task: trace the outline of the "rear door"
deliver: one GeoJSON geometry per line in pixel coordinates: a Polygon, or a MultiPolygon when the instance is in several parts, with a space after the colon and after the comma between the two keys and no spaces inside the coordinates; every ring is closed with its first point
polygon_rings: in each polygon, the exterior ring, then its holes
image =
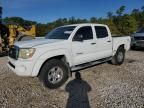
{"type": "Polygon", "coordinates": [[[108,31],[108,28],[104,26],[94,26],[96,39],[96,49],[95,47],[96,54],[96,58],[100,58],[99,59],[108,57],[112,56],[112,39],[111,35],[108,31]]]}
{"type": "Polygon", "coordinates": [[[84,27],[79,28],[75,34],[72,40],[72,48],[73,62],[75,65],[82,64],[88,62],[93,61],[93,59],[95,55],[96,40],[94,38],[93,34],[94,34],[91,26],[82,26],[84,27]],[[83,41],[78,41],[77,38],[78,36],[82,36],[83,37],[83,41]]]}

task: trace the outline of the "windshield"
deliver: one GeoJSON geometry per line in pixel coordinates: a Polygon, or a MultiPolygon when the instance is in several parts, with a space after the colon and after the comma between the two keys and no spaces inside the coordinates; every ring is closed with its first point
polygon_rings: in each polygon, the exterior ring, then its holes
{"type": "Polygon", "coordinates": [[[77,26],[69,26],[65,27],[60,27],[53,30],[47,34],[45,38],[48,39],[68,39],[71,34],[75,28],[77,26]]]}
{"type": "Polygon", "coordinates": [[[143,27],[138,31],[136,32],[138,33],[144,33],[144,27],[143,27]]]}

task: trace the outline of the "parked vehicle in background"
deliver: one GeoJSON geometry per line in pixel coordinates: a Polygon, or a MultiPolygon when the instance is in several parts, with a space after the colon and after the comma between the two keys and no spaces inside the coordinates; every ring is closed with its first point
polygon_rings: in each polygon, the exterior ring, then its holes
{"type": "Polygon", "coordinates": [[[1,34],[0,37],[0,54],[2,51],[2,43],[1,34]]]}
{"type": "Polygon", "coordinates": [[[132,34],[132,39],[131,48],[133,49],[140,48],[144,48],[144,27],[141,28],[141,29],[136,32],[137,33],[132,34]]]}
{"type": "Polygon", "coordinates": [[[68,25],[56,28],[49,33],[48,34],[45,38],[41,39],[32,40],[28,41],[16,42],[14,47],[10,49],[9,54],[9,59],[8,64],[9,68],[13,70],[17,75],[22,76],[29,76],[33,77],[38,76],[40,79],[44,84],[46,86],[52,89],[53,88],[57,88],[61,86],[68,78],[71,74],[72,71],[75,71],[91,66],[101,63],[109,61],[116,65],[120,65],[124,62],[125,56],[125,52],[129,50],[130,46],[130,40],[131,42],[130,36],[118,37],[116,37],[112,38],[111,33],[107,25],[97,24],[77,24],[73,25],[68,25]]]}

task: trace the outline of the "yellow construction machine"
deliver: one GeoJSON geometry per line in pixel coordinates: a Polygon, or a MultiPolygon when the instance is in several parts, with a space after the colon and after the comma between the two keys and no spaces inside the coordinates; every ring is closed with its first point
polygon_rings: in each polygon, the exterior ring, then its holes
{"type": "Polygon", "coordinates": [[[8,36],[9,42],[9,46],[12,46],[13,45],[15,41],[21,41],[34,39],[36,35],[36,29],[35,25],[34,25],[27,27],[23,27],[19,25],[10,25],[8,26],[9,30],[9,38],[8,36]]]}
{"type": "Polygon", "coordinates": [[[24,41],[28,40],[35,39],[36,33],[36,26],[34,25],[27,27],[23,27],[17,24],[10,24],[7,26],[6,26],[2,24],[0,24],[0,29],[1,33],[0,35],[1,39],[0,40],[0,52],[6,51],[7,50],[12,46],[14,45],[14,42],[19,41],[24,41]]]}
{"type": "Polygon", "coordinates": [[[34,25],[29,26],[25,27],[20,25],[20,24],[15,23],[5,24],[2,23],[2,8],[0,5],[0,54],[4,52],[7,52],[10,47],[13,46],[15,41],[20,41],[34,39],[36,35],[36,26],[34,25]]]}

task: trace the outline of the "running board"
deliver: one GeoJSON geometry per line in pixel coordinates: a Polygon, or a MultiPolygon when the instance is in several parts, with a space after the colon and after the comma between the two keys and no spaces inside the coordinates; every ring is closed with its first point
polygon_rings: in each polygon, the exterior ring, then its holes
{"type": "Polygon", "coordinates": [[[71,67],[71,71],[77,71],[91,67],[97,65],[108,61],[111,60],[112,57],[107,57],[109,58],[106,58],[94,61],[86,63],[79,65],[71,67]]]}

